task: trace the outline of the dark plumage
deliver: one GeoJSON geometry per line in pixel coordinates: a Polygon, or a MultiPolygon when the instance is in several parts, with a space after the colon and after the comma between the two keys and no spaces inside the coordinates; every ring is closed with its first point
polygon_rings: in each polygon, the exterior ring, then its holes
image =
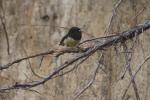
{"type": "Polygon", "coordinates": [[[77,27],[73,27],[69,30],[68,34],[65,35],[60,42],[60,45],[65,45],[71,47],[72,47],[78,44],[81,39],[82,35],[81,29],[77,27]]]}

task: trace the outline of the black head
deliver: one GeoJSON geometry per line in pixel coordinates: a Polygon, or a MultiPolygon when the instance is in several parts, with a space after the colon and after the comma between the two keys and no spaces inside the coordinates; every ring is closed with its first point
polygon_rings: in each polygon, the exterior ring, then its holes
{"type": "Polygon", "coordinates": [[[69,30],[68,35],[68,36],[76,40],[81,40],[82,35],[81,30],[81,29],[77,27],[73,27],[69,30]]]}

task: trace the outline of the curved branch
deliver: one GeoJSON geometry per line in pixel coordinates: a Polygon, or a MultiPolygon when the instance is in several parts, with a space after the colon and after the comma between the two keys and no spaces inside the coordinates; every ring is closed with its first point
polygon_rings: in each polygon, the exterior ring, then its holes
{"type": "Polygon", "coordinates": [[[37,57],[51,54],[57,53],[56,56],[61,55],[65,53],[73,53],[82,52],[77,49],[79,48],[73,48],[75,49],[69,48],[64,49],[66,50],[58,50],[60,51],[54,50],[50,50],[50,51],[37,54],[25,57],[15,60],[5,65],[0,65],[0,70],[2,70],[6,69],[15,64],[28,59],[37,57]]]}
{"type": "MultiPolygon", "coordinates": [[[[6,88],[2,88],[1,87],[0,92],[5,92],[3,91],[9,90],[23,88],[23,89],[26,88],[31,88],[37,86],[42,85],[49,80],[50,80],[54,77],[61,71],[68,67],[70,65],[79,60],[88,56],[90,56],[96,52],[98,50],[103,50],[103,49],[111,46],[115,44],[125,42],[127,40],[131,39],[147,30],[148,29],[150,28],[150,19],[146,21],[141,25],[136,26],[126,31],[119,33],[120,34],[112,37],[107,38],[107,36],[105,40],[106,41],[101,42],[96,42],[93,47],[89,47],[84,49],[86,51],[82,51],[78,49],[78,50],[72,48],[68,49],[65,50],[67,51],[63,51],[60,53],[64,52],[63,53],[81,52],[79,56],[73,58],[68,61],[67,61],[58,67],[58,69],[57,69],[50,74],[45,78],[39,81],[36,81],[28,83],[21,84],[17,83],[14,85],[10,87],[6,88]]],[[[17,60],[12,63],[10,63],[2,67],[1,69],[7,67],[8,67],[14,64],[27,59],[32,58],[43,55],[52,54],[56,53],[57,52],[53,50],[46,53],[43,53],[27,57],[17,60]]],[[[99,41],[102,39],[100,37],[99,41]]]]}

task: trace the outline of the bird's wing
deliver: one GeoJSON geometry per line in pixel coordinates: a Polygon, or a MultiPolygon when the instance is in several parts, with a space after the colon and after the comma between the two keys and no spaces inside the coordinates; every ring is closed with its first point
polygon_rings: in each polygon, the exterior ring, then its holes
{"type": "Polygon", "coordinates": [[[59,46],[60,45],[64,45],[64,41],[68,36],[68,34],[64,36],[60,42],[59,46]]]}

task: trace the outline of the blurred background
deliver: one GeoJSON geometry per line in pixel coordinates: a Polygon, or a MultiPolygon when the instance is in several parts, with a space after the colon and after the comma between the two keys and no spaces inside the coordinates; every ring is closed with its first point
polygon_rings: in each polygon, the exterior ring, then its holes
{"type": "MultiPolygon", "coordinates": [[[[20,58],[48,51],[55,48],[59,48],[59,43],[62,37],[68,32],[68,28],[74,26],[78,26],[84,31],[82,41],[87,39],[110,35],[114,34],[117,32],[122,32],[127,30],[141,23],[150,18],[150,0],[0,0],[0,65],[4,65],[17,59],[20,58]]],[[[128,87],[131,79],[127,72],[122,80],[120,79],[125,71],[126,64],[125,55],[122,45],[118,45],[108,48],[103,52],[102,61],[102,67],[104,71],[99,70],[92,85],[84,92],[76,100],[136,100],[135,92],[132,83],[126,94],[124,99],[122,97],[128,87]]],[[[31,88],[39,92],[35,92],[21,89],[9,91],[5,93],[0,93],[1,100],[72,100],[78,91],[82,89],[90,80],[97,65],[98,60],[101,50],[90,57],[82,64],[76,69],[70,73],[60,77],[50,80],[43,85],[31,88]]],[[[78,54],[65,54],[58,58],[51,55],[37,57],[33,59],[29,59],[22,62],[14,65],[7,69],[0,71],[0,88],[8,87],[16,83],[23,83],[41,79],[41,78],[36,76],[33,71],[40,76],[45,77],[54,70],[65,61],[77,55],[78,54]]],[[[139,65],[148,54],[150,54],[150,29],[139,36],[136,41],[130,40],[127,43],[127,47],[132,51],[131,69],[134,74],[139,65]]],[[[142,68],[137,75],[135,79],[139,95],[141,99],[139,100],[150,100],[150,62],[148,62],[142,66],[142,68]]]]}

